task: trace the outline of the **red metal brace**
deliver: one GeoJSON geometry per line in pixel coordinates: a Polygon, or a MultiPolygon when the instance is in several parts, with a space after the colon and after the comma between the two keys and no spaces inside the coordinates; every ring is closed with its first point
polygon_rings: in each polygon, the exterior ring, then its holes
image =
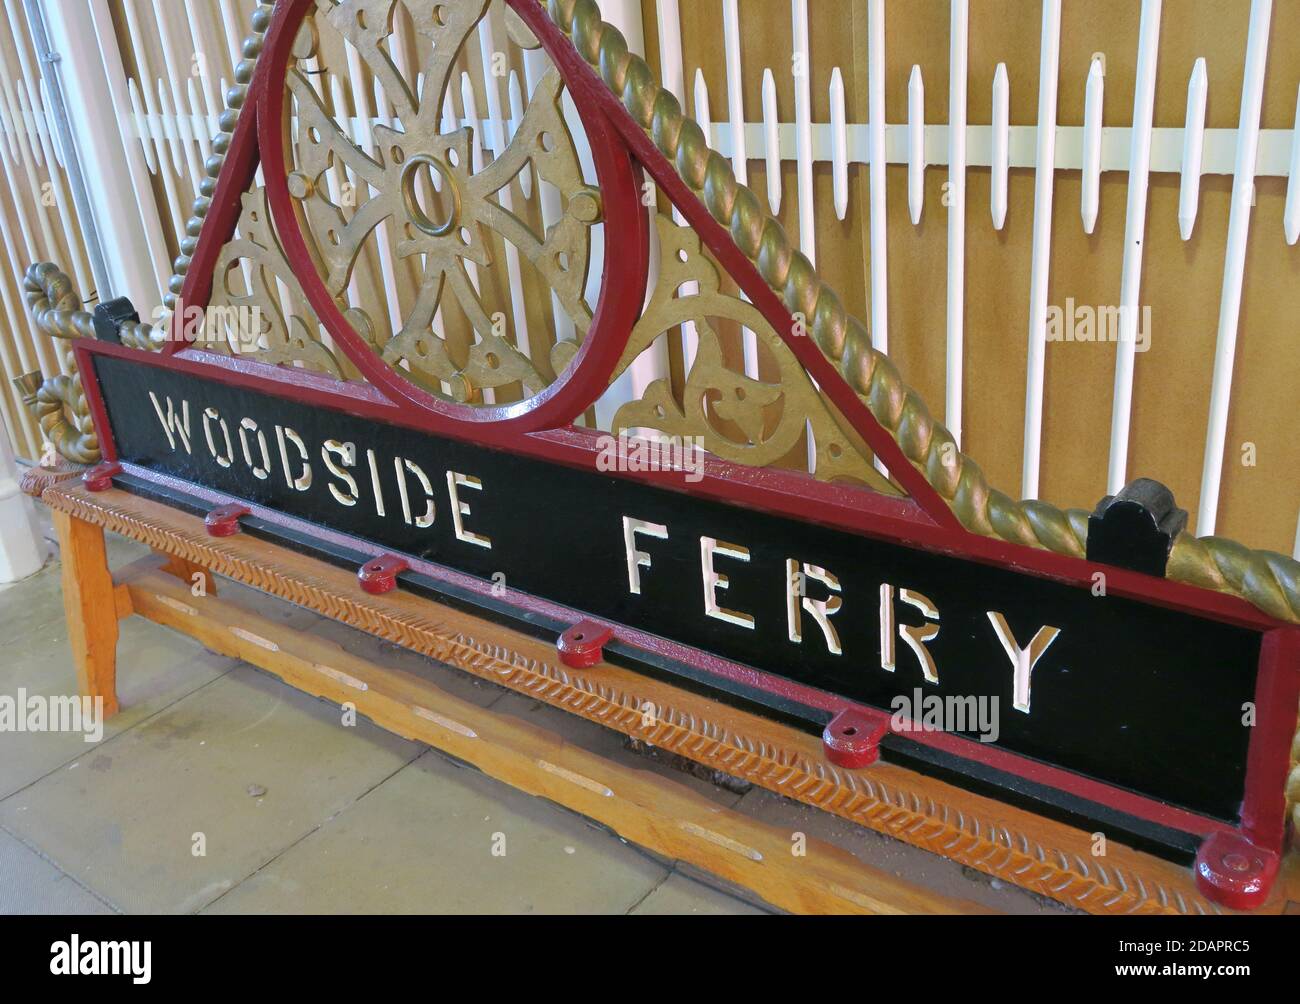
{"type": "Polygon", "coordinates": [[[381,595],[389,592],[396,588],[398,575],[410,568],[407,560],[395,554],[385,553],[366,562],[359,569],[358,576],[362,589],[368,593],[375,595],[381,595]]]}
{"type": "Polygon", "coordinates": [[[876,762],[879,757],[879,742],[889,731],[888,720],[871,717],[859,710],[850,708],[841,711],[834,716],[825,728],[822,738],[825,754],[828,760],[839,766],[852,769],[867,767],[876,762]]]}
{"type": "Polygon", "coordinates": [[[248,507],[238,503],[231,503],[216,507],[207,513],[205,517],[205,527],[208,534],[214,537],[227,537],[234,536],[242,531],[238,521],[241,517],[249,515],[250,511],[248,507]]]}
{"type": "Polygon", "coordinates": [[[123,473],[123,469],[120,463],[109,461],[104,461],[86,471],[82,476],[83,483],[90,492],[101,492],[112,488],[112,478],[123,473]]]}
{"type": "Polygon", "coordinates": [[[564,631],[557,640],[557,650],[562,662],[572,668],[589,668],[601,662],[603,658],[603,647],[614,637],[612,628],[590,620],[584,620],[564,631]]]}
{"type": "Polygon", "coordinates": [[[1195,876],[1198,889],[1209,898],[1222,905],[1237,910],[1255,909],[1266,901],[1279,867],[1279,855],[1259,847],[1238,832],[1216,831],[1206,838],[1198,852],[1195,864],[1195,876]]]}

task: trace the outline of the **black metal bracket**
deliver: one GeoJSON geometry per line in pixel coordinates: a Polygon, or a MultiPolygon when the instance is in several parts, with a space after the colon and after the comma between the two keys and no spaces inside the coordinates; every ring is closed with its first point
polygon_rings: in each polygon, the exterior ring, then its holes
{"type": "Polygon", "coordinates": [[[128,321],[139,323],[139,315],[128,297],[120,297],[97,305],[93,312],[93,319],[95,335],[98,340],[121,344],[120,331],[123,324],[128,321]]]}
{"type": "Polygon", "coordinates": [[[1117,495],[1104,497],[1089,518],[1087,559],[1161,577],[1165,577],[1168,558],[1175,538],[1186,528],[1189,513],[1176,506],[1173,494],[1166,486],[1152,479],[1140,478],[1128,484],[1117,495]]]}

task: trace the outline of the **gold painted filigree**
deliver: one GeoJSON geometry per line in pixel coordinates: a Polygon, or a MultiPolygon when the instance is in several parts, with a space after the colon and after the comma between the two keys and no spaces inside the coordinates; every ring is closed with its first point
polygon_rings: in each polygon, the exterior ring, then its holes
{"type": "Polygon", "coordinates": [[[858,439],[846,433],[790,348],[752,304],[720,291],[718,269],[703,253],[698,234],[663,215],[656,217],[661,252],[656,290],[629,338],[617,370],[621,373],[665,331],[686,324],[693,324],[699,340],[680,402],[666,377],[651,382],[640,399],[627,402],[614,415],[612,432],[643,428],[674,436],[701,437],[704,449],[724,459],[750,466],[773,466],[792,452],[810,431],[815,452],[814,476],[821,480],[849,480],[865,483],[880,491],[895,493],[896,489],[873,468],[869,452],[858,439]],[[753,332],[760,350],[776,368],[773,380],[756,379],[728,365],[715,322],[729,320],[753,332]],[[696,290],[684,295],[683,288],[696,290]]]}
{"type": "Polygon", "coordinates": [[[277,365],[298,365],[340,378],[342,374],[337,357],[321,340],[319,324],[299,282],[289,266],[271,221],[264,187],[244,194],[237,236],[223,247],[214,273],[210,310],[206,312],[204,336],[199,344],[222,354],[236,353],[277,365]]]}
{"type": "MultiPolygon", "coordinates": [[[[321,99],[328,82],[295,66],[287,82],[298,116],[289,184],[317,258],[322,280],[333,296],[342,296],[362,253],[382,223],[397,263],[414,262],[419,275],[415,300],[396,331],[375,333],[375,345],[388,364],[432,393],[478,404],[482,390],[518,383],[530,394],[542,390],[549,381],[550,367],[539,367],[510,333],[507,316],[487,305],[481,291],[485,270],[496,268],[493,235],[516,249],[548,285],[581,339],[591,324],[591,310],[584,297],[590,254],[590,229],[602,219],[599,193],[585,182],[573,139],[564,120],[561,78],[553,68],[542,77],[512,138],[485,166],[479,163],[473,128],[444,121],[444,102],[461,52],[489,9],[488,0],[464,0],[439,4],[403,2],[415,34],[430,45],[418,75],[420,86],[400,71],[390,53],[397,0],[318,0],[317,13],[353,47],[394,108],[394,127],[380,124],[369,130],[374,152],[356,141],[321,99]],[[509,208],[508,185],[527,167],[537,183],[553,186],[561,195],[562,215],[541,234],[509,208]],[[453,299],[473,330],[473,344],[457,347],[444,337],[438,311],[453,299]],[[329,177],[341,168],[355,181],[344,199],[329,177]]],[[[515,20],[509,21],[511,39],[536,46],[515,20]]],[[[298,55],[302,62],[316,45],[306,34],[298,55]]]]}

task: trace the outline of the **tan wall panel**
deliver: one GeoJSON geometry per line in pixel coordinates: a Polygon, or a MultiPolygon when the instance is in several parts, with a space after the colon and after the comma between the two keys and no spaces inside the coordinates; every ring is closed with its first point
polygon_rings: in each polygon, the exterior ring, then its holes
{"type": "MultiPolygon", "coordinates": [[[[1179,176],[1151,175],[1141,303],[1151,307],[1152,347],[1137,356],[1128,476],[1151,475],[1169,484],[1193,516],[1198,504],[1225,249],[1231,177],[1204,176],[1196,232],[1185,244],[1178,231],[1179,176]]],[[[1275,416],[1297,411],[1300,357],[1295,330],[1297,253],[1284,244],[1281,227],[1285,180],[1263,179],[1253,217],[1218,532],[1290,553],[1300,497],[1300,443],[1275,416]],[[1241,466],[1241,443],[1256,443],[1258,467],[1241,466]]],[[[1017,494],[1021,482],[1035,172],[1011,171],[1007,221],[1001,233],[990,226],[988,168],[971,168],[967,174],[965,446],[1000,488],[1017,494]]],[[[905,165],[887,169],[890,353],[907,379],[942,419],[945,391],[947,218],[942,199],[948,170],[940,165],[927,169],[923,220],[913,227],[908,216],[905,165]]],[[[1047,346],[1041,496],[1059,504],[1092,507],[1106,490],[1116,350],[1114,343],[1053,342],[1047,346]]],[[[1168,0],[1161,22],[1155,117],[1157,127],[1182,127],[1188,79],[1197,56],[1206,57],[1209,76],[1208,128],[1236,128],[1250,4],[1217,0],[1168,0]]],[[[1102,175],[1099,216],[1092,236],[1081,229],[1079,171],[1059,171],[1054,181],[1050,305],[1117,306],[1121,284],[1128,180],[1125,171],[1102,175]]],[[[1133,0],[1066,0],[1062,19],[1058,123],[1081,126],[1086,80],[1094,52],[1106,57],[1104,125],[1123,128],[1131,123],[1141,5],[1133,0]]],[[[971,0],[967,120],[974,126],[990,122],[992,81],[997,62],[1008,64],[1012,125],[1036,125],[1041,5],[1033,0],[971,0]]],[[[949,3],[944,0],[886,3],[886,110],[889,123],[907,121],[907,82],[914,63],[923,69],[926,123],[947,122],[949,3]]],[[[870,317],[869,184],[865,165],[851,165],[849,219],[835,221],[829,164],[816,167],[818,266],[855,314],[870,317]]],[[[811,1],[813,121],[828,121],[827,85],[834,65],[842,67],[850,122],[867,122],[867,4],[811,1]]],[[[746,116],[760,121],[762,70],[774,69],[781,120],[794,121],[790,5],[786,0],[747,0],[741,6],[746,116]]],[[[688,97],[697,66],[705,70],[714,122],[727,118],[721,3],[683,4],[683,44],[688,97]]],[[[1290,26],[1300,23],[1300,0],[1275,3],[1262,126],[1292,128],[1300,52],[1287,44],[1290,26]]],[[[781,166],[785,193],[779,218],[792,234],[798,234],[795,164],[781,166]]],[[[763,162],[750,160],[750,186],[765,195],[763,162]]],[[[658,51],[653,4],[647,4],[648,49],[658,51]]]]}

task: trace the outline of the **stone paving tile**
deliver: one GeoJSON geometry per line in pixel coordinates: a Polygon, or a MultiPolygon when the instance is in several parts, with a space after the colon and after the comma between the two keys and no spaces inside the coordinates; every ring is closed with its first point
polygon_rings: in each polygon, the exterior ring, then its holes
{"type": "Polygon", "coordinates": [[[636,915],[767,915],[766,911],[695,880],[674,872],[630,912],[636,915]]]}
{"type": "Polygon", "coordinates": [[[0,829],[0,915],[21,914],[47,914],[64,915],[111,914],[114,910],[9,833],[0,829]]]}
{"type": "MultiPolygon", "coordinates": [[[[22,690],[28,697],[63,697],[76,695],[76,681],[65,626],[58,563],[54,563],[0,595],[0,639],[5,655],[0,661],[0,696],[17,700],[22,690]]],[[[235,667],[237,661],[209,652],[193,639],[133,616],[121,622],[118,650],[118,690],[121,712],[103,724],[104,740],[116,736],[235,667]]],[[[91,751],[84,732],[28,732],[0,731],[0,798],[6,797],[70,761],[91,751]]]]}
{"type": "Polygon", "coordinates": [[[56,864],[117,907],[129,912],[188,912],[200,908],[235,885],[419,755],[425,747],[398,738],[362,720],[353,727],[342,727],[337,707],[307,696],[250,667],[244,665],[0,803],[0,824],[40,849],[56,864]],[[260,798],[249,794],[250,785],[266,789],[260,798]]]}
{"type": "Polygon", "coordinates": [[[211,913],[372,913],[558,914],[623,913],[644,900],[669,873],[664,866],[579,817],[429,751],[212,905],[211,913]]]}

